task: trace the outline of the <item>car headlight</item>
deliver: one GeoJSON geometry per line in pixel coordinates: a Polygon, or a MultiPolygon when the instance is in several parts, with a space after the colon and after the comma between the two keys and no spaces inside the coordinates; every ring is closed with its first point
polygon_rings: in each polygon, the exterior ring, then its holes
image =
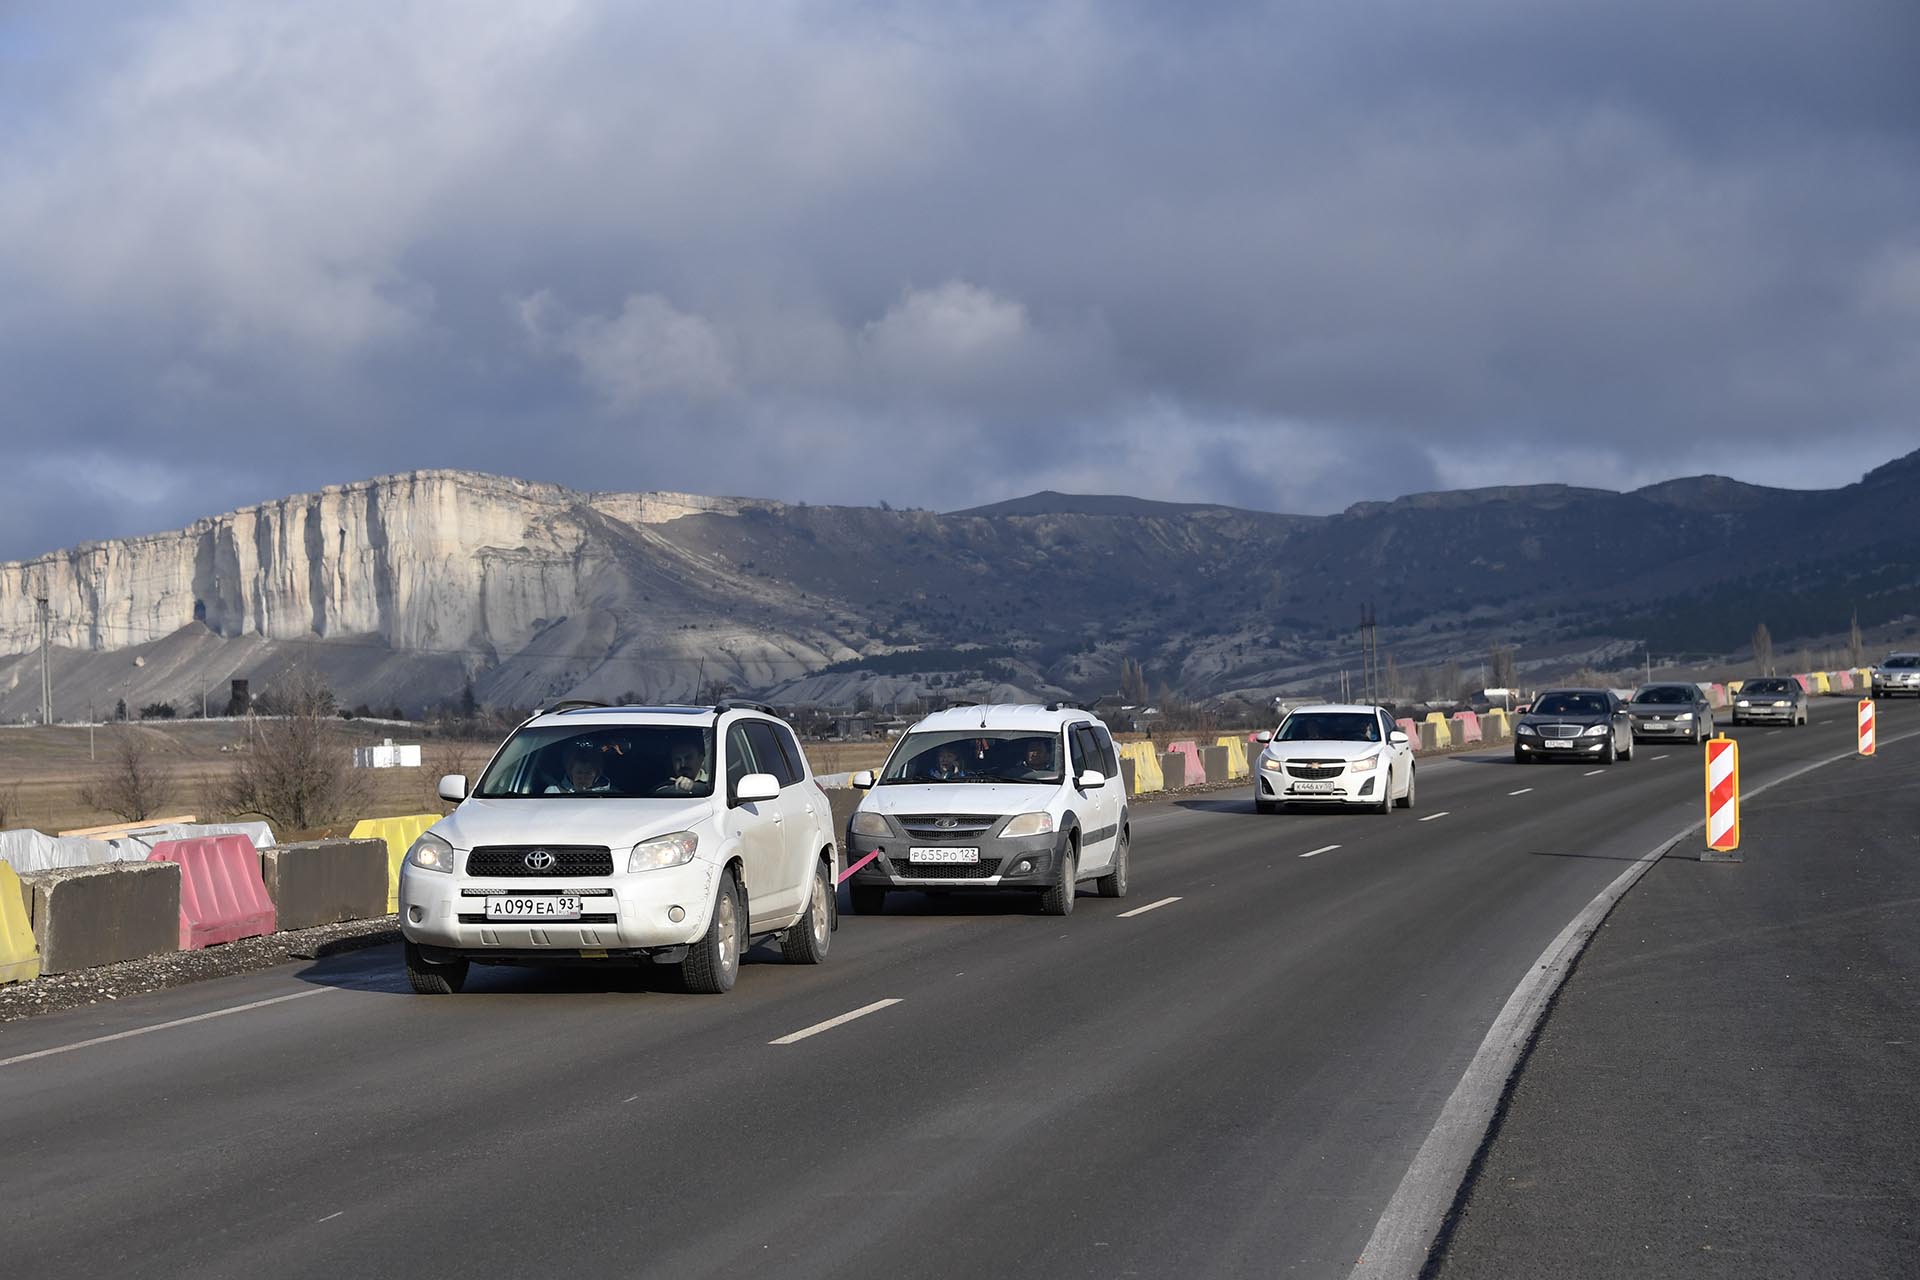
{"type": "Polygon", "coordinates": [[[1674,717],[1675,722],[1691,722],[1694,718],[1693,712],[1685,712],[1674,717]]]}
{"type": "Polygon", "coordinates": [[[1785,700],[1774,701],[1773,706],[1776,708],[1787,708],[1791,705],[1789,701],[1785,700]]]}
{"type": "Polygon", "coordinates": [[[854,813],[850,822],[850,830],[852,834],[869,837],[886,837],[892,834],[891,826],[883,815],[875,811],[859,810],[854,813]]]}
{"type": "Polygon", "coordinates": [[[1529,736],[1537,736],[1537,731],[1535,727],[1531,725],[1523,723],[1517,727],[1516,732],[1518,735],[1529,736]]]}
{"type": "Polygon", "coordinates": [[[1595,737],[1602,736],[1609,732],[1610,726],[1601,724],[1588,727],[1583,731],[1583,736],[1590,737],[1595,737]]]}
{"type": "Polygon", "coordinates": [[[429,833],[423,833],[411,845],[406,856],[407,862],[420,869],[444,872],[454,871],[454,852],[449,842],[429,833]]]}
{"type": "Polygon", "coordinates": [[[1271,772],[1279,772],[1283,767],[1281,759],[1270,757],[1263,757],[1261,760],[1261,769],[1271,772]]]}
{"type": "Polygon", "coordinates": [[[1378,756],[1369,756],[1353,760],[1348,763],[1348,773],[1361,773],[1370,772],[1378,768],[1378,756]]]}
{"type": "MultiPolygon", "coordinates": [[[[1743,698],[1736,701],[1735,706],[1744,708],[1751,705],[1749,700],[1743,698]]],[[[1782,703],[1777,703],[1774,705],[1786,705],[1782,703]]]]}
{"type": "Polygon", "coordinates": [[[1052,833],[1055,829],[1054,819],[1050,813],[1042,811],[1020,815],[1010,820],[1001,832],[1002,837],[1008,838],[1034,836],[1052,833]]]}
{"type": "Polygon", "coordinates": [[[683,865],[691,861],[698,847],[698,838],[695,833],[689,831],[660,836],[635,845],[629,857],[628,872],[633,873],[683,865]]]}

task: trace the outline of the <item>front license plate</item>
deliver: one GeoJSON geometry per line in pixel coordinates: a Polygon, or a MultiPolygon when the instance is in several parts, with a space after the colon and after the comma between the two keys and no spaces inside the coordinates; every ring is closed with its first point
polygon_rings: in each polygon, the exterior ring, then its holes
{"type": "Polygon", "coordinates": [[[1337,784],[1330,782],[1294,782],[1289,789],[1296,794],[1330,794],[1337,791],[1337,784]]]}
{"type": "Polygon", "coordinates": [[[977,864],[980,859],[980,850],[976,847],[909,847],[909,861],[915,863],[962,864],[977,864]]]}
{"type": "Polygon", "coordinates": [[[487,919],[494,920],[570,920],[579,918],[582,910],[580,898],[569,896],[509,896],[489,897],[487,907],[487,919]]]}
{"type": "Polygon", "coordinates": [[[1545,740],[1544,745],[1550,749],[1564,749],[1573,745],[1572,740],[1545,740]]]}

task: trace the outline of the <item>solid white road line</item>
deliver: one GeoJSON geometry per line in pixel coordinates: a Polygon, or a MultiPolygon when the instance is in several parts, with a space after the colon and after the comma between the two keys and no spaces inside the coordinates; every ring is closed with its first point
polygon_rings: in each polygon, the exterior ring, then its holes
{"type": "Polygon", "coordinates": [[[327,993],[337,988],[316,987],[285,995],[264,999],[152,1025],[80,1041],[65,1045],[0,1059],[0,1068],[182,1026],[202,1022],[229,1015],[327,993]]]}
{"type": "Polygon", "coordinates": [[[1509,796],[1519,796],[1532,792],[1535,788],[1528,787],[1509,792],[1509,796]]]}
{"type": "Polygon", "coordinates": [[[1130,918],[1182,900],[1179,896],[1162,899],[1119,914],[1118,918],[1130,918]]]}
{"type": "Polygon", "coordinates": [[[901,998],[886,998],[769,1042],[770,1045],[778,1046],[792,1044],[902,1002],[901,998]]]}
{"type": "Polygon", "coordinates": [[[1450,811],[1440,811],[1438,812],[1421,817],[1418,821],[1423,822],[1428,822],[1449,816],[1450,811]]]}
{"type": "MultiPolygon", "coordinates": [[[[1529,969],[1493,1023],[1402,1180],[1350,1274],[1352,1278],[1413,1280],[1422,1273],[1444,1216],[1458,1194],[1518,1060],[1550,1002],[1586,944],[1613,906],[1666,851],[1705,825],[1697,820],[1628,866],[1572,919],[1529,969]]],[[[1803,765],[1746,791],[1748,798],[1838,761],[1856,758],[1851,751],[1803,765]]],[[[1902,739],[1920,737],[1919,731],[1902,735],[1902,739]]]]}
{"type": "Polygon", "coordinates": [[[1340,844],[1332,844],[1298,855],[1302,858],[1308,858],[1336,850],[1342,847],[1340,844]]]}

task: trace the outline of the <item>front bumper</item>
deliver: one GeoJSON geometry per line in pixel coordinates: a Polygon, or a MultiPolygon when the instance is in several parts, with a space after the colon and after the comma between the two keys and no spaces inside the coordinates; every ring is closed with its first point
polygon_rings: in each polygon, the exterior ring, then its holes
{"type": "Polygon", "coordinates": [[[1873,693],[1882,696],[1893,694],[1913,694],[1920,697],[1920,678],[1894,678],[1876,677],[1873,681],[1873,693]]]}
{"type": "Polygon", "coordinates": [[[909,856],[911,847],[938,847],[939,841],[903,836],[871,837],[847,833],[847,865],[853,866],[872,854],[879,854],[851,876],[848,882],[858,886],[881,886],[917,890],[952,888],[1045,888],[1051,885],[1067,845],[1064,833],[1011,838],[988,834],[969,839],[968,846],[979,848],[979,863],[914,863],[909,856]]]}
{"type": "Polygon", "coordinates": [[[1743,722],[1791,722],[1798,719],[1800,711],[1791,704],[1783,707],[1768,703],[1764,705],[1741,706],[1736,704],[1731,710],[1732,719],[1743,722]]]}
{"type": "Polygon", "coordinates": [[[1549,739],[1536,735],[1515,737],[1515,750],[1517,755],[1550,759],[1555,758],[1575,759],[1601,755],[1611,739],[1610,735],[1564,739],[1549,739]]]}
{"type": "Polygon", "coordinates": [[[554,879],[486,878],[422,870],[403,862],[399,887],[399,925],[404,938],[431,950],[479,959],[550,955],[555,958],[640,954],[695,942],[706,933],[717,892],[720,867],[700,859],[682,866],[611,877],[584,877],[557,884],[554,879]],[[581,895],[582,917],[578,920],[487,921],[487,897],[503,895],[581,895]],[[668,917],[676,906],[684,915],[678,923],[668,917]]]}
{"type": "Polygon", "coordinates": [[[1700,720],[1686,721],[1641,719],[1636,717],[1632,722],[1632,732],[1636,738],[1691,738],[1697,734],[1703,724],[1700,720]]]}
{"type": "Polygon", "coordinates": [[[1263,802],[1298,804],[1377,804],[1385,773],[1381,767],[1361,774],[1345,773],[1330,779],[1298,779],[1283,771],[1273,771],[1260,767],[1255,784],[1256,797],[1263,802]]]}

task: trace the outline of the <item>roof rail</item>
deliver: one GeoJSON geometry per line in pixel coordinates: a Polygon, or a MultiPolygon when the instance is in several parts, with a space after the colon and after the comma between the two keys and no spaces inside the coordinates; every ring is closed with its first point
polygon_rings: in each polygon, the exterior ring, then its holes
{"type": "Polygon", "coordinates": [[[585,709],[606,709],[610,704],[601,701],[588,699],[562,699],[551,706],[536,711],[535,715],[554,714],[585,709]]]}
{"type": "Polygon", "coordinates": [[[752,701],[729,699],[716,703],[713,709],[717,714],[738,710],[749,710],[759,712],[777,718],[782,718],[777,710],[769,704],[752,701]]]}
{"type": "Polygon", "coordinates": [[[1083,710],[1087,709],[1081,704],[1073,701],[1060,700],[1047,703],[1044,709],[1050,712],[1056,712],[1064,710],[1083,710]]]}

